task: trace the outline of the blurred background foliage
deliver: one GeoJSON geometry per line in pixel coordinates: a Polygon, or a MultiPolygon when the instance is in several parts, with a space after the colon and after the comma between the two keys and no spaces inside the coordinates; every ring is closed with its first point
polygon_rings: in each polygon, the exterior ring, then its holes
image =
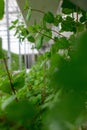
{"type": "MultiPolygon", "coordinates": [[[[59,14],[54,14],[50,11],[43,14],[43,18],[39,24],[35,23],[35,24],[25,28],[26,27],[22,26],[21,30],[16,32],[17,37],[20,35],[19,39],[23,41],[25,39],[31,42],[35,42],[34,47],[40,50],[44,45],[48,45],[48,41],[52,40],[53,41],[48,50],[38,57],[38,59],[35,65],[33,65],[28,74],[24,70],[16,74],[10,73],[11,80],[11,84],[7,72],[0,70],[0,129],[3,130],[87,130],[87,59],[86,61],[87,52],[86,47],[87,49],[87,13],[75,5],[71,3],[67,0],[64,0],[61,6],[63,15],[59,14]],[[56,27],[61,26],[60,30],[56,30],[57,36],[53,35],[53,31],[51,27],[52,25],[56,27]],[[67,37],[61,32],[66,32],[64,31],[71,32],[69,37],[67,37]]],[[[28,13],[27,20],[29,20],[32,14],[32,8],[27,5],[28,13]]],[[[18,26],[14,21],[10,29],[14,28],[18,30],[20,29],[21,24],[20,22],[18,26]]],[[[0,58],[3,60],[3,57],[0,58]]]]}

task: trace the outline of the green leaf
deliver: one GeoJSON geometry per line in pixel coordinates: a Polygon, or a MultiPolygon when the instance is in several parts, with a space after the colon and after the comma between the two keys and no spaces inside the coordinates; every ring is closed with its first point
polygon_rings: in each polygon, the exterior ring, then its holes
{"type": "Polygon", "coordinates": [[[73,18],[69,16],[68,16],[62,21],[61,25],[62,29],[60,30],[65,31],[77,32],[76,31],[76,26],[75,22],[73,18]]]}
{"type": "Polygon", "coordinates": [[[17,98],[15,97],[17,96],[13,95],[11,96],[4,101],[3,102],[1,107],[3,111],[12,101],[13,101],[17,98]]]}
{"type": "Polygon", "coordinates": [[[61,37],[58,42],[58,47],[61,49],[67,49],[69,47],[69,43],[67,39],[68,38],[62,37],[61,37]]]}
{"type": "Polygon", "coordinates": [[[35,38],[31,35],[29,34],[27,37],[28,41],[34,43],[35,42],[35,38]]]}
{"type": "Polygon", "coordinates": [[[73,11],[72,10],[67,8],[63,8],[62,11],[64,14],[71,14],[73,11]]]}
{"type": "Polygon", "coordinates": [[[61,24],[62,20],[62,16],[60,15],[56,15],[56,17],[54,19],[54,25],[57,26],[59,25],[60,22],[61,24]]]}
{"type": "Polygon", "coordinates": [[[44,36],[44,40],[46,43],[51,39],[52,35],[52,33],[50,29],[46,29],[44,32],[44,34],[47,36],[44,36]]]}
{"type": "Polygon", "coordinates": [[[32,25],[28,27],[29,31],[33,33],[37,33],[37,31],[38,27],[36,26],[32,26],[32,25]]]}
{"type": "Polygon", "coordinates": [[[0,0],[0,21],[3,17],[4,13],[4,0],[0,0]]]}
{"type": "Polygon", "coordinates": [[[78,32],[80,32],[84,31],[85,27],[84,29],[84,24],[83,24],[79,22],[78,23],[77,21],[76,26],[78,30],[78,32]]]}
{"type": "Polygon", "coordinates": [[[12,20],[12,24],[16,25],[18,23],[18,19],[17,19],[13,21],[12,20]]]}
{"type": "Polygon", "coordinates": [[[5,109],[7,113],[7,118],[11,120],[12,121],[20,123],[26,125],[24,126],[28,125],[28,127],[31,122],[34,116],[36,108],[35,110],[34,107],[30,102],[26,100],[23,100],[18,102],[15,101],[6,107],[6,109],[5,109]]]}
{"type": "Polygon", "coordinates": [[[16,27],[13,25],[9,27],[9,30],[14,29],[16,27]]]}
{"type": "Polygon", "coordinates": [[[63,0],[62,7],[62,12],[66,14],[69,14],[74,12],[75,10],[76,12],[76,6],[73,4],[68,0],[63,0]]]}
{"type": "Polygon", "coordinates": [[[29,0],[27,0],[25,1],[24,10],[28,9],[29,5],[29,0]]]}
{"type": "Polygon", "coordinates": [[[38,35],[36,38],[35,45],[36,49],[40,49],[43,43],[43,36],[42,35],[38,35]]]}
{"type": "Polygon", "coordinates": [[[11,93],[12,92],[11,87],[9,83],[8,77],[4,77],[0,79],[0,90],[3,92],[7,93],[11,93]]]}
{"type": "Polygon", "coordinates": [[[14,81],[14,86],[16,90],[18,90],[23,87],[24,87],[25,81],[25,72],[23,71],[19,72],[21,73],[16,74],[15,73],[13,77],[14,81]]]}
{"type": "Polygon", "coordinates": [[[29,21],[31,17],[32,11],[31,7],[30,9],[29,7],[28,12],[26,18],[27,21],[29,21]]]}
{"type": "Polygon", "coordinates": [[[51,12],[47,12],[46,14],[45,12],[44,19],[47,23],[54,23],[54,16],[51,12]]]}
{"type": "Polygon", "coordinates": [[[83,15],[81,18],[80,16],[80,22],[82,23],[86,21],[86,19],[83,15]]]}

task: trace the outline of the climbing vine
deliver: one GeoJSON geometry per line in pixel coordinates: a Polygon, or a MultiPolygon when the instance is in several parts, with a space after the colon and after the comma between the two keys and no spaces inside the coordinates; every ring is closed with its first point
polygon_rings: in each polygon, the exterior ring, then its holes
{"type": "Polygon", "coordinates": [[[0,121],[1,119],[0,126],[1,129],[18,130],[75,130],[82,129],[80,130],[86,129],[87,113],[87,108],[86,104],[87,100],[87,63],[86,59],[87,53],[86,47],[87,49],[87,13],[83,10],[78,7],[67,0],[64,0],[61,5],[62,13],[54,14],[50,11],[44,12],[38,9],[33,9],[26,3],[24,10],[26,9],[27,13],[26,20],[29,22],[32,16],[33,11],[36,11],[44,16],[39,23],[35,22],[33,25],[25,26],[23,22],[19,23],[18,19],[12,21],[12,25],[9,29],[15,29],[15,36],[19,38],[20,41],[24,41],[26,38],[32,44],[32,48],[36,49],[39,51],[45,46],[46,49],[44,50],[43,54],[39,55],[36,63],[34,64],[27,75],[24,71],[17,74],[12,74],[12,79],[14,87],[15,93],[13,94],[9,83],[8,76],[0,74],[0,121]],[[65,35],[65,32],[69,32],[69,36],[65,35]],[[53,28],[56,27],[56,30],[53,28]]]}

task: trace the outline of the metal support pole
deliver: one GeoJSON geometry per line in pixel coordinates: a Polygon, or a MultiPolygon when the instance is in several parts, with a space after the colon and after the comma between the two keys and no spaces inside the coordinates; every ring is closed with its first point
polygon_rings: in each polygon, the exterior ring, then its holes
{"type": "Polygon", "coordinates": [[[32,66],[35,62],[35,56],[33,48],[32,51],[32,66]]]}
{"type": "Polygon", "coordinates": [[[11,58],[10,45],[10,39],[9,26],[9,15],[8,4],[9,0],[6,0],[6,18],[7,30],[7,38],[8,50],[8,55],[7,53],[8,57],[8,68],[11,69],[11,58]]]}
{"type": "Polygon", "coordinates": [[[30,43],[28,43],[28,70],[30,67],[30,59],[29,54],[30,56],[29,52],[29,48],[30,44],[29,46],[30,43]]]}
{"type": "Polygon", "coordinates": [[[26,51],[26,40],[24,43],[24,58],[25,66],[25,70],[27,70],[27,64],[26,51]]]}
{"type": "Polygon", "coordinates": [[[22,61],[21,48],[21,44],[19,40],[19,69],[21,72],[22,68],[22,61]]]}

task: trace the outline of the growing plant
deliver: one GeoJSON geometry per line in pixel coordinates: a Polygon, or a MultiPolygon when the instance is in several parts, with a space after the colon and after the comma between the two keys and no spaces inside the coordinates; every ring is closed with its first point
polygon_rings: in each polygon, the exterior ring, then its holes
{"type": "MultiPolygon", "coordinates": [[[[48,41],[52,40],[53,41],[48,51],[44,52],[44,54],[39,57],[37,63],[33,66],[28,74],[22,72],[12,77],[14,86],[16,90],[16,94],[12,95],[11,93],[7,92],[0,88],[2,91],[2,95],[0,101],[1,106],[0,108],[1,122],[0,124],[2,129],[9,129],[13,130],[17,129],[30,130],[71,130],[86,129],[87,113],[86,103],[87,101],[87,62],[85,58],[87,55],[86,47],[87,49],[87,34],[86,27],[87,13],[71,3],[67,0],[64,0],[62,4],[62,11],[63,15],[57,14],[55,15],[51,12],[44,12],[39,10],[33,9],[26,4],[25,8],[28,9],[27,20],[29,20],[32,15],[33,11],[37,11],[43,14],[43,18],[38,25],[35,21],[35,24],[28,27],[25,27],[23,23],[18,24],[18,19],[12,22],[11,30],[12,28],[16,29],[16,36],[22,41],[27,38],[28,41],[35,43],[33,48],[41,49],[44,44],[48,46],[48,41]],[[69,37],[66,37],[61,33],[66,31],[71,32],[69,37]],[[53,30],[52,26],[61,27],[57,31],[53,30]],[[53,35],[54,31],[57,35],[53,35]],[[7,94],[5,96],[4,92],[7,94]]],[[[2,82],[3,89],[7,85],[2,82]]]]}

